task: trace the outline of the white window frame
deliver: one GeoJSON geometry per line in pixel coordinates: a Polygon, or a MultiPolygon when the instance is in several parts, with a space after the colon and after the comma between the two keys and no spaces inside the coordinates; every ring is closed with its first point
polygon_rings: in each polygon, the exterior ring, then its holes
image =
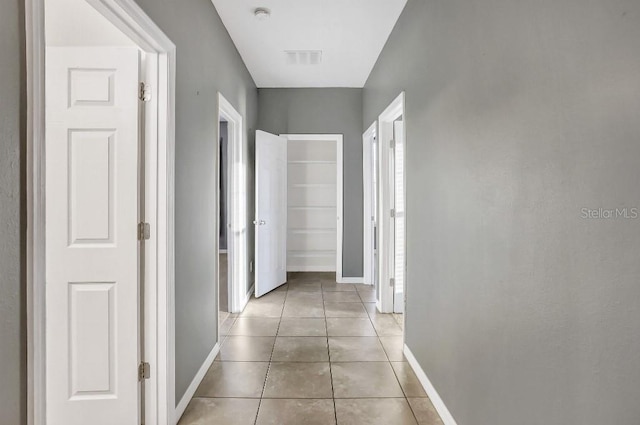
{"type": "MultiPolygon", "coordinates": [[[[146,78],[153,90],[153,96],[148,108],[146,127],[147,141],[145,151],[145,199],[147,204],[145,221],[151,225],[152,234],[145,251],[145,359],[151,364],[151,378],[145,382],[145,412],[147,424],[171,425],[177,422],[175,404],[175,360],[174,265],[174,179],[176,46],[133,0],[85,0],[133,41],[145,53],[147,68],[146,78]]],[[[44,0],[25,0],[27,76],[27,331],[27,417],[29,425],[46,425],[46,408],[45,265],[45,102],[45,49],[44,0]]]]}

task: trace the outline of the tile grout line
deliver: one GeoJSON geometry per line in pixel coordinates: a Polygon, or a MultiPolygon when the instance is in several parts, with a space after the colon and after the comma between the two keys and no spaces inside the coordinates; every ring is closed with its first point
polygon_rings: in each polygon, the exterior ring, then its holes
{"type": "Polygon", "coordinates": [[[289,287],[287,285],[287,290],[286,290],[278,324],[274,338],[274,342],[272,348],[266,373],[261,394],[259,399],[258,408],[256,412],[256,417],[253,425],[257,425],[258,418],[263,398],[264,398],[264,394],[266,387],[266,383],[268,379],[269,373],[271,369],[273,355],[275,348],[275,344],[277,340],[280,327],[282,320],[284,310],[286,301],[288,294],[289,287]]]}
{"type": "MultiPolygon", "coordinates": [[[[409,407],[417,424],[419,425],[418,419],[416,414],[413,408],[409,402],[408,397],[404,388],[393,365],[390,359],[389,360],[389,364],[399,385],[404,396],[404,398],[403,398],[409,407]]],[[[387,358],[389,358],[388,354],[387,353],[387,358]]],[[[385,353],[386,355],[386,350],[385,353]]]]}
{"type": "Polygon", "coordinates": [[[334,410],[334,418],[336,425],[338,424],[337,411],[335,394],[332,365],[333,363],[331,359],[331,352],[329,342],[328,328],[327,321],[326,310],[326,306],[324,302],[324,291],[321,286],[323,302],[323,311],[325,318],[325,329],[327,341],[327,348],[329,363],[330,379],[331,383],[332,395],[332,399],[334,410]]]}
{"type": "MultiPolygon", "coordinates": [[[[409,402],[406,392],[399,379],[398,374],[393,366],[392,362],[381,340],[377,329],[373,326],[373,322],[369,313],[369,311],[367,311],[368,316],[371,323],[378,338],[378,340],[383,349],[383,351],[388,360],[389,365],[391,368],[405,398],[403,398],[409,407],[416,422],[419,425],[418,419],[416,414],[413,408],[409,402]]],[[[403,331],[404,334],[404,328],[403,331]]],[[[395,322],[395,317],[394,320],[395,322]]]]}

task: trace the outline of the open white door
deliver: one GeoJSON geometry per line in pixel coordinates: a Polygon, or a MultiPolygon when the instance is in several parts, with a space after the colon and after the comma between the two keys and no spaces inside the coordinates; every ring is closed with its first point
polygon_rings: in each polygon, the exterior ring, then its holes
{"type": "Polygon", "coordinates": [[[394,121],[394,148],[392,151],[393,176],[394,182],[393,187],[394,223],[392,231],[394,235],[393,251],[394,301],[394,313],[404,313],[404,292],[405,270],[405,204],[404,181],[404,126],[402,121],[394,121]]]}
{"type": "Polygon", "coordinates": [[[256,263],[255,276],[255,296],[260,297],[286,282],[286,262],[287,252],[286,247],[287,225],[287,139],[261,131],[256,131],[255,171],[256,181],[255,188],[256,192],[255,237],[255,259],[256,263]]]}
{"type": "Polygon", "coordinates": [[[137,224],[138,220],[138,106],[139,54],[136,48],[83,48],[53,47],[47,49],[46,76],[46,284],[46,398],[47,423],[71,425],[134,425],[139,423],[139,305],[137,224]]]}

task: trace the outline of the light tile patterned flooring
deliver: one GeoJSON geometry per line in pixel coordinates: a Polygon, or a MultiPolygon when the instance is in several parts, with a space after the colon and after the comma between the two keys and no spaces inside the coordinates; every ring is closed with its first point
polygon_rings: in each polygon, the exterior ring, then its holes
{"type": "Polygon", "coordinates": [[[289,275],[289,283],[258,299],[251,299],[242,315],[232,315],[221,325],[222,343],[221,350],[178,424],[186,425],[443,425],[415,375],[402,354],[402,315],[379,314],[375,309],[374,296],[370,286],[336,283],[331,273],[296,273],[289,275]]]}

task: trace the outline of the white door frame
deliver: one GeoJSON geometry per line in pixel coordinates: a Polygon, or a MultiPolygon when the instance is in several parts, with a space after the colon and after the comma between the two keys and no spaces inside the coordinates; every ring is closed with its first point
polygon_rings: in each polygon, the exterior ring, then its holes
{"type": "Polygon", "coordinates": [[[336,141],[336,167],[337,173],[336,177],[337,187],[336,203],[337,219],[336,258],[336,281],[339,283],[360,283],[362,278],[343,277],[343,205],[343,181],[344,177],[343,156],[343,134],[280,134],[280,136],[287,138],[288,141],[336,141]]]}
{"type": "Polygon", "coordinates": [[[363,255],[364,271],[363,275],[364,283],[370,285],[375,285],[373,269],[374,257],[374,253],[372,248],[374,237],[371,220],[374,214],[372,201],[373,187],[372,175],[373,171],[372,167],[373,155],[373,141],[377,136],[377,120],[363,134],[363,255]]]}
{"type": "MultiPolygon", "coordinates": [[[[244,134],[243,117],[222,94],[218,92],[218,113],[217,140],[220,141],[219,124],[221,119],[227,120],[228,126],[227,161],[228,165],[227,172],[229,184],[227,190],[227,214],[229,226],[227,230],[228,294],[229,298],[228,305],[231,313],[238,313],[242,312],[250,298],[250,292],[245,292],[242,288],[247,288],[248,276],[247,270],[248,258],[248,241],[247,188],[247,160],[244,145],[244,134]],[[242,232],[237,241],[233,235],[237,232],[242,232]],[[244,196],[237,196],[239,192],[244,196]]],[[[220,228],[220,202],[217,201],[217,223],[218,235],[220,228]]],[[[216,270],[219,270],[219,244],[216,244],[216,254],[215,258],[216,270]]],[[[217,149],[216,162],[219,171],[221,163],[220,149],[217,149]]],[[[216,200],[220,197],[219,180],[216,186],[216,200]]],[[[216,279],[216,297],[219,297],[219,279],[216,279]]],[[[219,309],[219,298],[215,304],[219,309]]],[[[220,179],[218,173],[216,179],[220,179]]]]}
{"type": "MultiPolygon", "coordinates": [[[[147,139],[145,150],[145,199],[147,204],[145,221],[150,224],[152,237],[147,243],[145,251],[145,360],[151,364],[151,378],[145,382],[145,411],[147,424],[172,425],[176,422],[175,401],[175,374],[174,277],[174,173],[176,48],[172,42],[133,0],[85,0],[132,40],[146,55],[146,78],[152,89],[152,100],[147,105],[145,128],[147,139]]],[[[25,0],[27,76],[27,324],[28,425],[42,425],[46,423],[45,358],[45,192],[45,49],[44,0],[25,0]]]]}
{"type": "MultiPolygon", "coordinates": [[[[394,288],[389,284],[392,277],[392,262],[394,261],[391,237],[394,223],[391,214],[391,207],[392,203],[390,187],[392,175],[391,176],[390,157],[391,141],[394,137],[393,122],[404,115],[405,107],[405,95],[403,91],[384,111],[378,118],[379,130],[379,177],[380,181],[379,188],[378,232],[379,238],[378,249],[379,281],[377,299],[377,309],[383,313],[392,313],[394,309],[394,288]]],[[[404,289],[406,292],[406,280],[404,289]]]]}

